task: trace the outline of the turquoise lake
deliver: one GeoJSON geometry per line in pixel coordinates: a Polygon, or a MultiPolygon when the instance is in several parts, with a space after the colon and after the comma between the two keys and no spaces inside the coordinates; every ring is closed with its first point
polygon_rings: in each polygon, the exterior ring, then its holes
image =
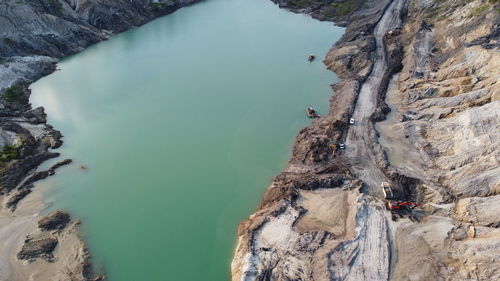
{"type": "Polygon", "coordinates": [[[58,71],[33,84],[31,101],[34,107],[44,106],[49,116],[49,123],[64,133],[64,144],[58,151],[63,155],[58,160],[71,157],[75,164],[61,168],[56,175],[38,184],[48,187],[47,202],[54,202],[51,208],[64,208],[83,221],[83,230],[97,267],[103,267],[111,281],[221,281],[230,279],[230,264],[236,241],[237,224],[252,213],[273,177],[285,167],[296,133],[312,121],[305,116],[305,108],[310,104],[325,114],[332,92],[330,85],[337,81],[335,74],[327,70],[321,61],[329,49],[344,32],[341,28],[281,9],[268,0],[208,0],[183,9],[138,28],[115,36],[61,62],[58,71]],[[308,54],[316,54],[318,59],[311,63],[307,61],[308,54]],[[79,169],[83,164],[88,170],[79,169]]]}

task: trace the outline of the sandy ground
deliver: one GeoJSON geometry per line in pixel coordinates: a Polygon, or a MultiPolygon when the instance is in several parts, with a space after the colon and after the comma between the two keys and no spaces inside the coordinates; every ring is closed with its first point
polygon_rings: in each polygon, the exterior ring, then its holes
{"type": "Polygon", "coordinates": [[[37,219],[40,213],[44,208],[42,189],[36,189],[33,193],[27,196],[25,200],[21,201],[16,211],[12,213],[4,207],[0,210],[0,280],[13,280],[14,272],[20,272],[21,263],[16,259],[16,255],[22,246],[25,237],[36,230],[37,226],[36,225],[37,219]]]}
{"type": "Polygon", "coordinates": [[[452,220],[446,217],[432,216],[424,223],[420,224],[416,224],[407,219],[402,220],[397,223],[396,230],[394,235],[395,245],[397,249],[393,258],[396,261],[391,278],[391,280],[398,281],[423,280],[439,280],[440,261],[446,257],[444,256],[445,242],[448,236],[453,227],[452,220]]]}
{"type": "Polygon", "coordinates": [[[39,281],[48,280],[52,281],[61,280],[83,280],[81,274],[83,264],[88,258],[88,254],[85,249],[85,245],[78,233],[77,222],[74,221],[63,230],[51,233],[41,233],[36,224],[40,218],[42,213],[48,206],[44,199],[44,193],[48,188],[41,184],[37,184],[32,193],[19,203],[18,207],[14,213],[3,207],[0,211],[0,281],[22,281],[33,280],[39,281]],[[54,262],[48,262],[42,259],[38,259],[32,262],[18,260],[16,256],[22,247],[25,239],[29,235],[52,235],[58,239],[59,243],[54,252],[54,262]]]}
{"type": "Polygon", "coordinates": [[[425,173],[422,168],[424,165],[421,155],[412,144],[408,143],[405,138],[403,125],[400,121],[402,114],[399,110],[399,107],[402,101],[402,95],[398,88],[399,78],[399,74],[395,74],[391,79],[386,96],[386,101],[392,111],[387,115],[387,119],[381,122],[376,122],[375,127],[379,134],[379,138],[378,140],[384,149],[389,161],[393,167],[405,170],[408,174],[421,179],[425,173]]]}
{"type": "Polygon", "coordinates": [[[342,237],[346,236],[353,237],[355,224],[354,218],[355,214],[355,208],[351,208],[359,194],[356,192],[351,192],[339,189],[321,189],[314,191],[300,191],[301,196],[298,202],[299,205],[305,208],[307,212],[297,223],[297,229],[302,232],[313,231],[326,231],[333,234],[337,237],[342,237]],[[354,214],[350,214],[353,210],[354,214]]]}

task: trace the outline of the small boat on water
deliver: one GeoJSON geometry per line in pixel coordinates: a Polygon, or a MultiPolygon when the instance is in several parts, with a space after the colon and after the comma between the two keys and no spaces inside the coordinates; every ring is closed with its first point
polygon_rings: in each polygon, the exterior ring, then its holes
{"type": "Polygon", "coordinates": [[[310,118],[319,118],[320,116],[314,109],[314,108],[310,106],[306,110],[307,116],[310,118]]]}
{"type": "Polygon", "coordinates": [[[311,62],[315,60],[315,55],[314,54],[310,54],[307,59],[308,59],[309,62],[311,62]]]}

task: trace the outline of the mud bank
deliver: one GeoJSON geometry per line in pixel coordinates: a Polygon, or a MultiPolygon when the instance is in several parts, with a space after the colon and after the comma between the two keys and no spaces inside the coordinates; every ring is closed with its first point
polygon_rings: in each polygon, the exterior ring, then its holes
{"type": "MultiPolygon", "coordinates": [[[[498,68],[498,51],[499,5],[486,1],[461,1],[369,1],[353,6],[353,11],[342,18],[349,19],[346,35],[332,49],[323,62],[343,79],[335,85],[329,113],[301,131],[297,137],[288,167],[273,180],[256,212],[240,224],[238,231],[239,238],[232,265],[232,280],[489,280],[499,278],[498,263],[498,221],[487,214],[499,214],[494,202],[498,196],[498,141],[499,137],[498,68]],[[393,193],[390,199],[421,204],[415,210],[389,211],[380,184],[383,180],[389,182],[393,193]],[[345,151],[337,150],[339,142],[347,144],[345,151]],[[355,119],[355,125],[348,124],[351,117],[355,119]]],[[[328,17],[323,4],[311,1],[307,7],[298,8],[295,1],[279,1],[280,6],[307,13],[324,20],[340,20],[335,16],[328,17]]]]}

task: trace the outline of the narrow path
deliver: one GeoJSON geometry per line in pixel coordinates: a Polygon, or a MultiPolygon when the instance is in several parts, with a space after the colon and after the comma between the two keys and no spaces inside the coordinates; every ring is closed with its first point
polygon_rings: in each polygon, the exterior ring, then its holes
{"type": "Polygon", "coordinates": [[[370,147],[372,140],[369,133],[370,129],[373,125],[370,120],[370,116],[374,113],[377,103],[377,95],[383,81],[383,75],[387,70],[386,52],[384,42],[384,36],[391,30],[400,26],[402,23],[400,15],[405,0],[394,0],[390,5],[377,25],[374,30],[374,34],[376,41],[376,53],[377,57],[370,75],[362,86],[352,118],[355,118],[355,124],[350,127],[346,141],[346,155],[350,160],[354,174],[368,186],[367,192],[372,195],[381,195],[380,182],[387,181],[385,176],[376,163],[375,157],[370,147]]]}

